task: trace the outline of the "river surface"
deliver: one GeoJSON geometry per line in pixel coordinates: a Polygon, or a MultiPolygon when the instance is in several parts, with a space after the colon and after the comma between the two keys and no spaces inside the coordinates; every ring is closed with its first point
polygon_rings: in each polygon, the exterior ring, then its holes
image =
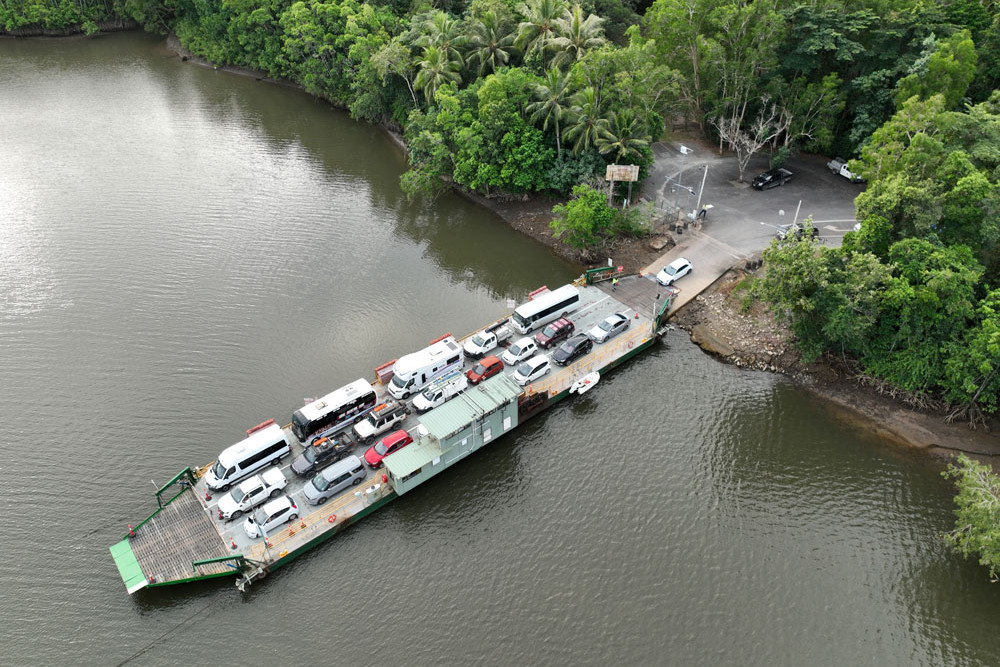
{"type": "Polygon", "coordinates": [[[976,564],[951,555],[937,537],[952,524],[951,490],[937,463],[869,437],[778,376],[738,370],[709,359],[680,332],[603,379],[597,390],[559,405],[240,595],[229,580],[126,594],[107,548],[156,507],[152,491],[183,467],[210,461],[251,425],[273,416],[283,423],[304,400],[346,383],[448,331],[461,335],[497,317],[537,286],[567,283],[578,271],[486,212],[454,196],[408,204],[397,185],[405,159],[384,134],[294,90],[178,61],[155,36],[128,34],[89,40],[0,41],[0,416],[3,420],[0,646],[4,664],[257,664],[1000,665],[1000,590],[976,564]]]}

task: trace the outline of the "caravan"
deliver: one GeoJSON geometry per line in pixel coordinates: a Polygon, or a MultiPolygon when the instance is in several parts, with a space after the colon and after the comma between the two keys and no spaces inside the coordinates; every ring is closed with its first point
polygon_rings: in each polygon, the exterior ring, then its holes
{"type": "Polygon", "coordinates": [[[464,360],[463,350],[450,335],[420,351],[403,356],[396,361],[393,368],[393,377],[388,387],[388,391],[394,398],[403,399],[419,391],[432,381],[452,371],[461,370],[464,360]]]}

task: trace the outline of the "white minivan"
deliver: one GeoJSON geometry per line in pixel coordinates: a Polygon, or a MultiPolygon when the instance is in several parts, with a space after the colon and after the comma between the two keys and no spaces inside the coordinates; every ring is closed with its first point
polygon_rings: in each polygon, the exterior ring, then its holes
{"type": "Polygon", "coordinates": [[[226,491],[234,483],[256,471],[278,461],[291,452],[284,430],[275,423],[267,427],[254,432],[247,438],[227,448],[221,452],[216,462],[205,475],[206,485],[215,491],[226,491]]]}
{"type": "Polygon", "coordinates": [[[413,399],[413,406],[419,412],[425,412],[441,405],[468,387],[468,378],[460,372],[440,379],[431,384],[426,390],[413,399]]]}

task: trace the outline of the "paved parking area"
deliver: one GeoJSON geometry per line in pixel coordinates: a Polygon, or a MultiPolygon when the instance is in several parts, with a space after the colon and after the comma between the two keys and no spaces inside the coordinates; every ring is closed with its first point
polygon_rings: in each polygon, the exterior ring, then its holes
{"type": "Polygon", "coordinates": [[[669,210],[674,204],[691,211],[695,210],[700,192],[702,205],[712,206],[703,222],[675,234],[676,246],[642,270],[643,274],[655,273],[676,257],[685,257],[693,263],[694,271],[676,284],[681,291],[675,299],[674,310],[698,294],[731,267],[759,254],[773,239],[776,226],[811,216],[823,243],[839,247],[845,234],[856,223],[854,199],[865,188],[830,172],[826,167],[827,157],[809,155],[793,157],[784,166],[796,175],[785,185],[762,191],[753,190],[749,184],[755,176],[769,167],[769,155],[761,153],[752,159],[744,176],[745,183],[738,183],[738,169],[735,157],[720,157],[716,147],[700,142],[659,142],[653,147],[657,159],[643,195],[669,210]],[[685,155],[680,150],[681,144],[692,150],[685,155]]]}

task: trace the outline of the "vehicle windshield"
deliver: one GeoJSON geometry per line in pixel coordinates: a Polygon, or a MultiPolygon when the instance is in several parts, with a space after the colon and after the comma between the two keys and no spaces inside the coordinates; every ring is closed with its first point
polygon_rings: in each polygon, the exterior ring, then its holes
{"type": "Polygon", "coordinates": [[[225,475],[226,469],[222,466],[221,462],[216,462],[212,469],[213,473],[217,479],[223,479],[225,475]]]}
{"type": "Polygon", "coordinates": [[[560,348],[563,352],[568,354],[573,352],[575,346],[573,341],[567,341],[560,346],[560,348]]]}
{"type": "Polygon", "coordinates": [[[487,369],[482,363],[478,363],[473,370],[473,374],[477,375],[481,375],[485,373],[487,369]]]}
{"type": "Polygon", "coordinates": [[[486,339],[482,335],[477,333],[472,337],[471,342],[476,346],[480,347],[484,347],[486,343],[486,339]]]}
{"type": "Polygon", "coordinates": [[[676,267],[672,265],[668,265],[664,270],[668,275],[673,275],[677,272],[677,268],[676,267]]]}
{"type": "Polygon", "coordinates": [[[511,354],[516,357],[521,354],[522,351],[520,346],[516,343],[511,345],[510,345],[508,349],[511,354]]]}
{"type": "Polygon", "coordinates": [[[393,386],[397,387],[399,389],[404,389],[407,385],[407,381],[403,379],[398,375],[394,375],[394,376],[391,382],[393,386]]]}
{"type": "Polygon", "coordinates": [[[246,496],[238,487],[232,490],[229,494],[233,501],[238,505],[242,503],[246,496]]]}
{"type": "Polygon", "coordinates": [[[532,364],[526,362],[519,365],[516,372],[522,376],[522,377],[526,377],[530,375],[533,369],[532,364]]]}
{"type": "Polygon", "coordinates": [[[555,334],[557,329],[554,325],[548,325],[544,328],[542,333],[544,337],[551,338],[555,334]]]}
{"type": "Polygon", "coordinates": [[[317,448],[314,446],[310,446],[305,449],[303,456],[309,463],[315,463],[318,457],[317,452],[317,448]]]}
{"type": "Polygon", "coordinates": [[[522,328],[526,328],[530,324],[529,320],[523,317],[515,310],[512,317],[515,322],[522,328]]]}
{"type": "Polygon", "coordinates": [[[606,332],[611,330],[617,321],[613,319],[606,319],[600,323],[599,327],[606,332]]]}
{"type": "Polygon", "coordinates": [[[385,455],[388,449],[384,441],[379,441],[374,447],[375,452],[380,455],[385,455]]]}
{"type": "Polygon", "coordinates": [[[311,483],[317,491],[325,491],[328,485],[328,482],[323,474],[318,474],[312,479],[311,483]]]}

